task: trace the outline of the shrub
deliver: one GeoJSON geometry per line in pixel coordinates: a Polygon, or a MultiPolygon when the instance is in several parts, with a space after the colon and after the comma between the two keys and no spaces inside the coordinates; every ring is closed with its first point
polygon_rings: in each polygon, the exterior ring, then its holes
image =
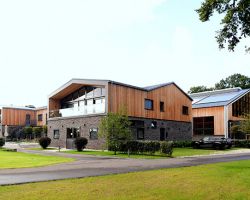
{"type": "Polygon", "coordinates": [[[250,148],[250,141],[246,140],[235,140],[234,143],[235,147],[248,148],[250,148]]]}
{"type": "Polygon", "coordinates": [[[179,148],[192,147],[192,141],[174,141],[173,143],[173,147],[179,148]]]}
{"type": "Polygon", "coordinates": [[[152,155],[153,154],[157,151],[161,150],[160,149],[160,142],[156,141],[145,141],[144,144],[144,152],[146,152],[152,155]]]}
{"type": "Polygon", "coordinates": [[[35,137],[41,137],[41,132],[42,134],[43,128],[41,127],[33,127],[32,130],[33,134],[34,132],[35,137]]]}
{"type": "Polygon", "coordinates": [[[166,155],[168,156],[172,156],[173,150],[173,142],[171,141],[167,142],[169,141],[164,141],[160,143],[160,149],[161,153],[166,155]]]}
{"type": "Polygon", "coordinates": [[[5,139],[4,138],[0,138],[0,147],[3,147],[5,144],[5,139]]]}
{"type": "Polygon", "coordinates": [[[39,143],[42,148],[45,149],[50,145],[51,141],[52,140],[48,137],[42,137],[39,139],[39,143]]]}
{"type": "Polygon", "coordinates": [[[75,143],[74,141],[77,151],[82,151],[86,146],[88,142],[87,138],[83,137],[79,137],[75,139],[75,143]]]}

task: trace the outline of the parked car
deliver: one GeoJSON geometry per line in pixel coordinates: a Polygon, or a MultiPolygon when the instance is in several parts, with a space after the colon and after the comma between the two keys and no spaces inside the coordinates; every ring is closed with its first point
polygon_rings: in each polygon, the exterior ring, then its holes
{"type": "Polygon", "coordinates": [[[224,149],[228,148],[228,149],[232,147],[232,142],[230,138],[220,137],[212,136],[208,136],[210,137],[205,137],[198,141],[194,141],[192,144],[193,148],[205,148],[220,149],[224,149]]]}

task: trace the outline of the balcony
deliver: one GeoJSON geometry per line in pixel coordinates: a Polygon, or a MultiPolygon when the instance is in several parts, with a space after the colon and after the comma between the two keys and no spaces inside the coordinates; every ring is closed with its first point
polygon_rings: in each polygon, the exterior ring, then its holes
{"type": "Polygon", "coordinates": [[[105,113],[105,103],[100,103],[102,104],[85,105],[87,106],[82,105],[80,106],[73,105],[75,106],[71,108],[67,108],[56,110],[50,111],[49,114],[49,118],[60,117],[64,117],[81,116],[95,114],[100,114],[105,113]]]}

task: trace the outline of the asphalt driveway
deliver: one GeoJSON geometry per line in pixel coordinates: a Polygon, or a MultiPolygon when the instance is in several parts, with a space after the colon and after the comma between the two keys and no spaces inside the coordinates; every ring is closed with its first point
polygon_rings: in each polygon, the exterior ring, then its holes
{"type": "Polygon", "coordinates": [[[26,150],[20,149],[19,151],[30,153],[40,154],[47,155],[52,155],[75,158],[77,160],[74,162],[54,165],[42,167],[32,168],[8,169],[4,169],[0,170],[0,185],[19,184],[24,183],[44,181],[57,180],[71,178],[79,178],[93,176],[98,176],[102,175],[123,173],[156,169],[167,168],[183,167],[199,165],[213,163],[223,162],[227,162],[239,160],[250,160],[250,153],[229,154],[225,155],[216,155],[193,157],[183,158],[161,159],[138,159],[120,158],[108,157],[85,155],[70,154],[66,153],[26,150]]]}

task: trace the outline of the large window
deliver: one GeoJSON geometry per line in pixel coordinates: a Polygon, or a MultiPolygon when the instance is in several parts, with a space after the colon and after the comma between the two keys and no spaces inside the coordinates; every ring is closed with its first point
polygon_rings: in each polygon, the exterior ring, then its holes
{"type": "Polygon", "coordinates": [[[145,106],[144,104],[145,108],[145,109],[149,110],[153,110],[153,100],[147,99],[145,99],[145,106]]]}
{"type": "Polygon", "coordinates": [[[246,95],[241,98],[240,99],[233,103],[232,108],[232,115],[235,117],[239,117],[244,115],[245,114],[250,114],[250,93],[246,95]]]}
{"type": "Polygon", "coordinates": [[[208,116],[210,117],[194,117],[193,120],[193,125],[194,135],[214,135],[214,117],[212,116],[208,116]]]}
{"type": "Polygon", "coordinates": [[[67,138],[76,138],[80,136],[80,129],[78,128],[67,128],[67,138]]]}

